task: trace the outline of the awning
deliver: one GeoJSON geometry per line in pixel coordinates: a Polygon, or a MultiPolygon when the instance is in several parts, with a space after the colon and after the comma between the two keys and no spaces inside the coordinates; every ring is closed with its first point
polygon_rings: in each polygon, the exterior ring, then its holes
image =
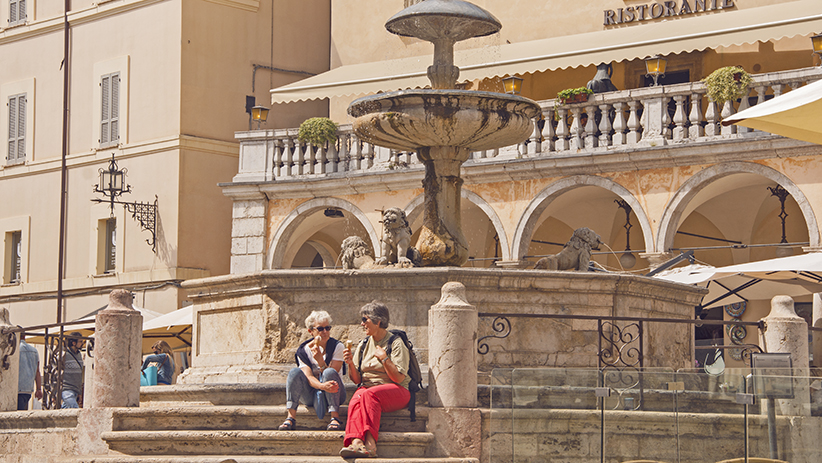
{"type": "MultiPolygon", "coordinates": [[[[472,80],[492,77],[560,69],[641,58],[656,54],[664,55],[817,33],[822,31],[822,2],[818,0],[798,0],[793,2],[665,20],[651,23],[636,23],[611,29],[569,36],[556,37],[490,48],[455,51],[455,64],[461,68],[460,80],[472,80]]],[[[322,74],[271,90],[272,103],[276,103],[373,93],[425,86],[429,84],[426,74],[427,67],[432,64],[432,55],[342,66],[322,74]]]]}
{"type": "Polygon", "coordinates": [[[811,253],[717,268],[708,266],[688,266],[661,273],[656,278],[688,284],[696,284],[708,287],[709,293],[703,298],[702,307],[706,309],[751,300],[769,300],[777,295],[787,295],[793,297],[805,296],[822,291],[822,252],[811,253]]]}
{"type": "Polygon", "coordinates": [[[742,111],[722,121],[723,125],[737,124],[799,140],[805,141],[822,145],[822,126],[820,122],[822,118],[822,80],[792,91],[742,111]]]}

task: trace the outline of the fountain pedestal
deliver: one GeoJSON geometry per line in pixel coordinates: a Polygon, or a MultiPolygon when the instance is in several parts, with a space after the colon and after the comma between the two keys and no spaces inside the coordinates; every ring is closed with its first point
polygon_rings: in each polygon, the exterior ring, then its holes
{"type": "Polygon", "coordinates": [[[460,176],[460,165],[467,159],[470,153],[466,148],[442,146],[420,148],[417,155],[425,165],[426,173],[423,182],[425,196],[423,225],[416,246],[422,257],[423,266],[460,266],[468,260],[468,251],[467,242],[462,230],[460,208],[462,180],[460,176]]]}

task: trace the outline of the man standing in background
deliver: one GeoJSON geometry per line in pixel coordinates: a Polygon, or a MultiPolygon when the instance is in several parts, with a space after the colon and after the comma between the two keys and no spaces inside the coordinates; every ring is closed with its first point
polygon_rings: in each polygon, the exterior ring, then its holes
{"type": "Polygon", "coordinates": [[[41,400],[43,395],[42,388],[42,382],[39,365],[39,355],[37,349],[25,342],[25,333],[21,331],[19,349],[20,353],[19,366],[18,389],[18,401],[17,410],[28,410],[28,405],[33,392],[36,399],[41,400]]]}
{"type": "Polygon", "coordinates": [[[82,335],[78,332],[72,332],[66,339],[66,350],[63,357],[64,365],[61,396],[62,402],[61,408],[82,408],[83,392],[84,366],[81,350],[82,346],[82,335]]]}

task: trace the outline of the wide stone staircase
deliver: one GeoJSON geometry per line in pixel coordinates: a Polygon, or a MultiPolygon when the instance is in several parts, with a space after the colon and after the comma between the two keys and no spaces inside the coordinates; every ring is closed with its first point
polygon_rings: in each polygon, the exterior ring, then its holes
{"type": "MultiPolygon", "coordinates": [[[[125,463],[140,462],[153,463],[226,462],[248,463],[269,462],[340,462],[347,461],[338,456],[343,440],[343,431],[325,431],[329,416],[321,422],[312,410],[301,405],[298,409],[297,431],[277,431],[287,414],[285,403],[285,386],[280,384],[211,384],[143,387],[141,391],[141,407],[114,409],[111,429],[100,436],[112,452],[107,456],[75,457],[60,460],[66,462],[125,463]]],[[[477,459],[436,457],[433,434],[426,431],[428,408],[420,403],[416,411],[416,421],[411,422],[408,409],[382,415],[377,458],[368,458],[370,462],[446,463],[476,463],[477,459]]],[[[341,409],[341,420],[347,421],[347,405],[341,409]]],[[[355,387],[350,385],[349,398],[355,387]]]]}

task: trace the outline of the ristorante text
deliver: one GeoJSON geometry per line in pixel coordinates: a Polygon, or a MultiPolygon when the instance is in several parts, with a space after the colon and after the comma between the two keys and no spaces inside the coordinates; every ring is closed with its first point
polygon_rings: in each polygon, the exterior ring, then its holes
{"type": "Polygon", "coordinates": [[[649,4],[638,5],[614,10],[604,10],[604,26],[621,24],[647,20],[686,15],[709,11],[726,9],[735,7],[734,0],[682,0],[680,1],[665,1],[649,4]]]}

